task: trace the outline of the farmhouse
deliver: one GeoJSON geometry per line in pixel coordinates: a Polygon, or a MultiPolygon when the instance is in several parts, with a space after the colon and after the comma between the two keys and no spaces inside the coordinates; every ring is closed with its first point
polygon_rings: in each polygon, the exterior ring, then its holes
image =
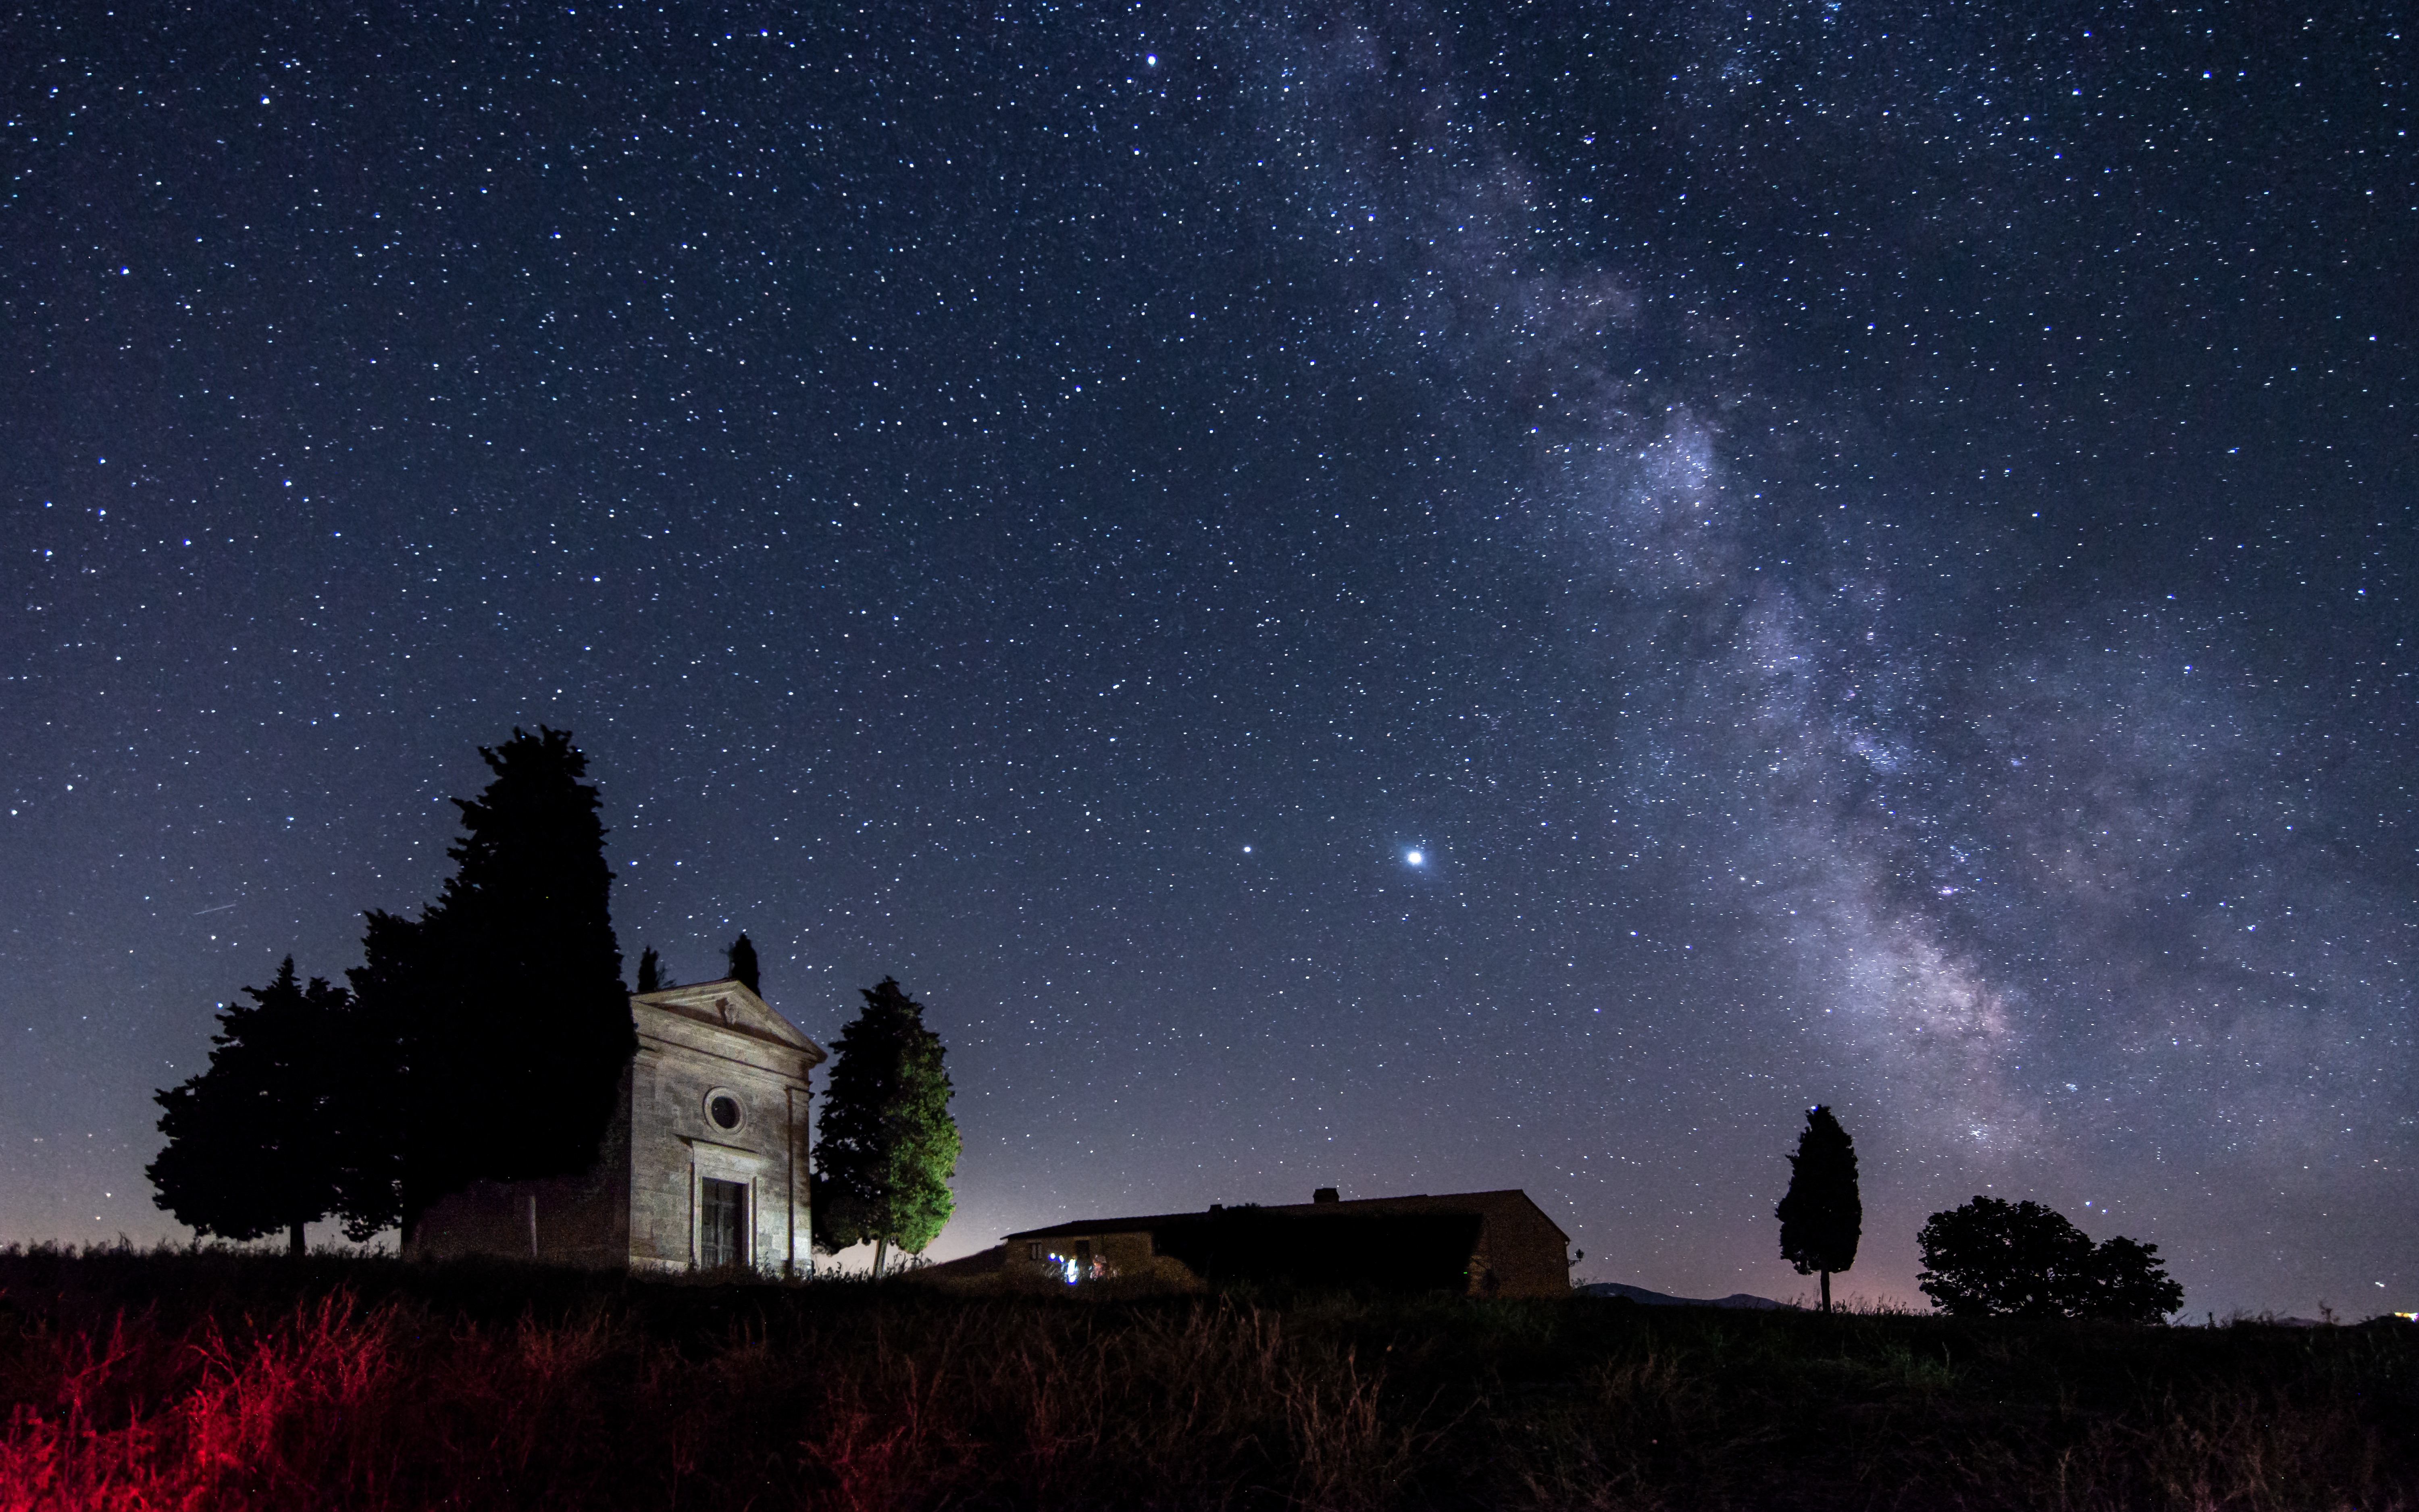
{"type": "Polygon", "coordinates": [[[1200,1281],[1286,1280],[1313,1285],[1370,1286],[1392,1290],[1450,1290],[1476,1296],[1562,1296],[1569,1293],[1568,1237],[1521,1189],[1343,1200],[1334,1188],[1321,1188],[1306,1205],[1212,1207],[1208,1211],[1081,1220],[1009,1234],[998,1254],[1000,1270],[1074,1280],[1171,1273],[1170,1260],[1200,1281]]]}
{"type": "Polygon", "coordinates": [[[737,1267],[775,1274],[803,1273],[809,1263],[810,1232],[808,1193],[809,1073],[826,1053],[737,980],[725,980],[631,996],[638,1045],[595,1164],[578,1175],[532,1180],[477,1182],[431,1205],[405,1240],[408,1258],[495,1254],[592,1268],[657,1273],[737,1267]]]}

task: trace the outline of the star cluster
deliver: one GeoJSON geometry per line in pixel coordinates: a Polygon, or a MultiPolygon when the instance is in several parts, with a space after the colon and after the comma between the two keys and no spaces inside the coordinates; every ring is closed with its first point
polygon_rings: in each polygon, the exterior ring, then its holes
{"type": "Polygon", "coordinates": [[[0,637],[0,1239],[151,1237],[152,1092],[200,1066],[215,1006],[293,953],[306,975],[356,964],[360,911],[432,898],[482,745],[539,722],[575,731],[605,795],[621,941],[698,979],[745,928],[776,1006],[820,1040],[887,973],[924,1001],[948,1043],[966,1149],[943,1255],[1097,1211],[1522,1185],[1572,1232],[1587,1274],[1683,1292],[1797,1294],[1770,1218],[1803,1106],[1837,1107],[1863,1156],[1867,1231],[1847,1291],[1910,1298],[1922,1217],[1985,1190],[2159,1243],[2196,1309],[2419,1306],[2413,1240],[2412,484],[2414,174],[2405,39],[2388,10],[2251,22],[2216,13],[1715,1],[1672,8],[875,8],[859,15],[594,6],[296,17],[152,8],[26,25],[1,66],[0,491],[8,609],[0,637]]]}

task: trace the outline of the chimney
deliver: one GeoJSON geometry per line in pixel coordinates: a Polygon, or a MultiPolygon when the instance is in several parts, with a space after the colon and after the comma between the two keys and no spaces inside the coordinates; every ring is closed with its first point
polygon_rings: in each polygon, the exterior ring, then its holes
{"type": "Polygon", "coordinates": [[[1333,1187],[1321,1187],[1315,1190],[1313,1197],[1314,1204],[1332,1204],[1338,1203],[1340,1199],[1338,1189],[1333,1187]]]}

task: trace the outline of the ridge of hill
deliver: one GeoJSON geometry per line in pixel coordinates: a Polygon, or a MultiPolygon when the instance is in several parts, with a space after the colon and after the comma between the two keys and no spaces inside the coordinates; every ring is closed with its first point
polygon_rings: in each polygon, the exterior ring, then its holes
{"type": "Polygon", "coordinates": [[[1744,1292],[1733,1293],[1719,1299],[1695,1299],[1662,1293],[1639,1287],[1619,1283],[1600,1282],[1575,1286],[1573,1291],[1579,1295],[1624,1298],[1645,1305],[1714,1307],[1759,1310],[1792,1309],[1793,1304],[1744,1292]]]}

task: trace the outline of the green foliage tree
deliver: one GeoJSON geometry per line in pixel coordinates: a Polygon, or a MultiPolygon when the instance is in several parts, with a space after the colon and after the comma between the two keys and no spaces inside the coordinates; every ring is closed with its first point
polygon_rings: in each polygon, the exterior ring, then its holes
{"type": "Polygon", "coordinates": [[[380,1026],[394,1067],[382,1104],[400,1152],[406,1231],[431,1201],[477,1179],[514,1180],[576,1172],[593,1162],[636,1041],[607,899],[611,882],[594,787],[583,782],[587,761],[565,732],[543,728],[480,752],[494,777],[478,799],[456,801],[466,833],[447,853],[458,865],[439,899],[415,919],[373,911],[364,938],[364,964],[351,974],[356,995],[380,1026]]]}
{"type": "Polygon", "coordinates": [[[2157,1322],[2180,1306],[2183,1293],[2156,1259],[2156,1247],[2119,1236],[2098,1245],[2062,1215],[2030,1200],[2015,1203],[1978,1195],[1967,1205],[1933,1214],[1918,1236],[1923,1268],[1918,1283],[1940,1309],[1957,1316],[2089,1317],[2141,1323],[2157,1322]]]}
{"type": "Polygon", "coordinates": [[[727,976],[747,988],[751,992],[761,994],[759,963],[756,950],[744,932],[726,950],[727,976]]]}
{"type": "Polygon", "coordinates": [[[1826,1105],[1810,1109],[1796,1152],[1789,1157],[1794,1171],[1790,1184],[1775,1211],[1780,1223],[1780,1252],[1801,1275],[1820,1273],[1823,1312],[1831,1312],[1830,1276],[1852,1268],[1860,1241],[1862,1213],[1856,1155],[1852,1140],[1826,1105]]]}
{"type": "Polygon", "coordinates": [[[350,995],[319,978],[301,984],[289,955],[268,988],[244,988],[252,1002],[224,1005],[207,1071],[157,1094],[165,1146],[146,1169],[157,1205],[200,1233],[248,1242],[285,1229],[291,1253],[303,1253],[305,1225],[340,1212],[351,1238],[362,1241],[384,1225],[391,1205],[377,1192],[378,1156],[361,1148],[362,1127],[345,1095],[362,1048],[350,995]]]}
{"type": "Polygon", "coordinates": [[[961,1135],[948,1109],[952,1093],[939,1037],[922,1024],[922,1008],[887,977],[876,988],[862,991],[864,1009],[834,1041],[835,1059],[818,1126],[818,1158],[810,1187],[814,1244],[826,1255],[867,1241],[876,1244],[874,1273],[883,1273],[890,1245],[919,1255],[938,1234],[954,1209],[949,1183],[961,1148],[961,1135]]]}

